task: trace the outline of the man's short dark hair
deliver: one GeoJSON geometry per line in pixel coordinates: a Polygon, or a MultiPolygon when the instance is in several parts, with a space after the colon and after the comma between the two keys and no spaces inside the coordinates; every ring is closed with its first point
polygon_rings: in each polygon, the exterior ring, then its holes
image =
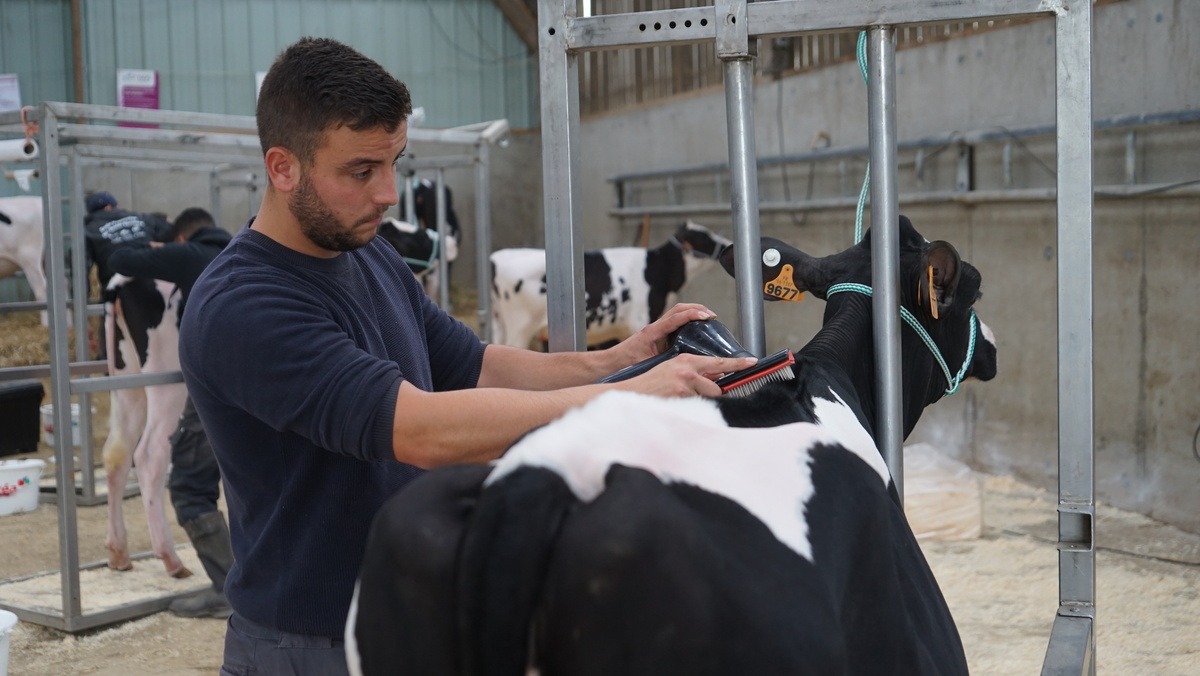
{"type": "Polygon", "coordinates": [[[202,228],[209,227],[215,227],[215,223],[211,214],[204,209],[196,207],[184,209],[175,219],[169,236],[172,241],[180,237],[187,238],[202,228]]]}
{"type": "Polygon", "coordinates": [[[355,131],[381,129],[392,133],[412,111],[411,97],[405,85],[390,75],[381,65],[348,46],[332,39],[305,37],[284,50],[273,63],[262,83],[256,109],[258,133],[264,154],[272,147],[282,147],[292,152],[306,165],[311,163],[326,131],[343,125],[355,131]]]}

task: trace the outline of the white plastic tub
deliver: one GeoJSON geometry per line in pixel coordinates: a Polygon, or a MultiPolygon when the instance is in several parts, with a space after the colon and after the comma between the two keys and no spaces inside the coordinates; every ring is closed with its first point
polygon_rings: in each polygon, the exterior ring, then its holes
{"type": "Polygon", "coordinates": [[[15,626],[18,620],[17,616],[11,612],[6,610],[0,609],[0,676],[7,676],[8,672],[9,642],[9,634],[15,626]]]}
{"type": "Polygon", "coordinates": [[[0,516],[23,512],[31,512],[37,509],[39,494],[39,482],[46,465],[45,461],[38,459],[0,461],[0,516]]]}
{"type": "MultiPolygon", "coordinates": [[[[40,407],[41,419],[44,443],[50,446],[55,446],[54,408],[53,404],[45,404],[40,407]]],[[[73,447],[79,447],[81,443],[80,438],[80,403],[71,403],[71,439],[73,447]]]]}

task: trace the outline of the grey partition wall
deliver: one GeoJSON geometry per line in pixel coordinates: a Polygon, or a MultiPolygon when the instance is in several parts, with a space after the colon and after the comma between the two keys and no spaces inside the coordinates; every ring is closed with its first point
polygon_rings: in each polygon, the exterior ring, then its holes
{"type": "MultiPolygon", "coordinates": [[[[71,362],[67,344],[73,339],[76,355],[88,352],[84,303],[72,304],[72,324],[67,321],[68,303],[65,245],[72,242],[72,298],[87,298],[82,218],[83,193],[82,166],[95,166],[159,170],[165,168],[210,173],[214,203],[221,171],[262,165],[255,117],[126,108],[72,103],[43,102],[29,116],[39,122],[47,275],[47,306],[49,325],[49,374],[55,430],[71,429],[71,400],[75,395],[85,402],[90,394],[118,389],[183,381],[179,371],[120,376],[78,377],[106,371],[102,362],[71,362]],[[68,167],[70,179],[65,186],[61,170],[68,167]],[[64,204],[71,204],[69,228],[64,204]]],[[[15,580],[0,580],[0,586],[44,575],[58,575],[61,589],[60,610],[0,600],[0,607],[15,612],[21,620],[74,632],[142,616],[165,609],[175,594],[156,593],[120,605],[83,610],[80,571],[105,565],[101,563],[80,565],[76,508],[98,501],[93,493],[62,489],[76,482],[70,434],[55,435],[56,506],[58,514],[59,570],[15,580]]],[[[451,129],[410,129],[409,141],[467,146],[475,151],[466,162],[475,164],[481,268],[486,265],[490,226],[487,147],[508,132],[508,121],[500,120],[451,129]]],[[[13,130],[20,121],[18,113],[0,113],[0,132],[13,130]]],[[[85,484],[91,481],[91,450],[81,457],[85,484]]],[[[80,427],[90,433],[89,406],[81,406],[80,427]]],[[[45,373],[26,369],[22,377],[41,377],[45,373]]],[[[486,291],[487,277],[480,275],[481,291],[486,291]]]]}
{"type": "Polygon", "coordinates": [[[1059,434],[1059,602],[1042,673],[1094,673],[1095,591],[1092,334],[1092,3],[1057,0],[900,0],[891,4],[868,0],[779,0],[768,2],[717,0],[712,6],[583,17],[577,15],[576,0],[539,0],[538,16],[545,225],[550,347],[553,351],[584,348],[581,220],[577,196],[579,107],[578,55],[585,51],[713,41],[725,72],[732,222],[737,250],[737,295],[740,333],[749,349],[763,354],[761,280],[755,279],[758,232],[757,168],[751,107],[753,40],[778,36],[849,31],[866,31],[868,52],[871,223],[875,229],[874,308],[879,413],[880,447],[898,487],[902,489],[898,373],[898,295],[895,286],[898,199],[896,183],[895,64],[894,30],[896,26],[1048,15],[1056,20],[1056,65],[1058,274],[1059,434]]]}

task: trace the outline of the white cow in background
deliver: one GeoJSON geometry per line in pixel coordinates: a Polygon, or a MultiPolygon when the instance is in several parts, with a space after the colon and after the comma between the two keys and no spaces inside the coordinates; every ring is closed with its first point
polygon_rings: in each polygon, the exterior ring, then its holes
{"type": "MultiPolygon", "coordinates": [[[[44,235],[42,198],[33,196],[0,197],[0,279],[14,275],[18,270],[22,271],[36,299],[45,303],[46,297],[46,277],[43,270],[44,235]]],[[[42,326],[48,325],[46,311],[41,312],[42,326]]]]}
{"type": "MultiPolygon", "coordinates": [[[[716,267],[716,260],[732,242],[697,223],[688,221],[679,225],[668,241],[655,248],[619,247],[584,252],[585,322],[587,345],[593,347],[625,339],[659,317],[675,300],[682,287],[704,271],[716,267]]],[[[513,248],[498,250],[491,254],[492,272],[491,303],[493,318],[493,343],[527,348],[538,334],[545,336],[548,318],[545,251],[541,249],[513,248]]]]}

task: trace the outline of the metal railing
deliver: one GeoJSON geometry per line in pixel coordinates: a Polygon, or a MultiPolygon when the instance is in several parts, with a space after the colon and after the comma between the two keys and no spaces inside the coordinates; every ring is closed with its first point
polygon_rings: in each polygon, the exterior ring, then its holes
{"type": "MultiPolygon", "coordinates": [[[[765,38],[853,31],[866,32],[868,81],[871,223],[876,225],[873,271],[875,333],[880,447],[893,477],[900,477],[899,464],[899,379],[884,368],[898,352],[896,274],[898,193],[895,127],[895,35],[901,26],[1048,17],[1055,21],[1057,251],[1059,280],[1073,280],[1058,285],[1059,499],[1059,601],[1042,674],[1095,674],[1095,600],[1092,275],[1093,218],[1092,3],[1049,0],[909,0],[883,4],[874,0],[778,0],[771,2],[716,0],[715,5],[580,17],[576,0],[538,0],[538,35],[547,270],[549,337],[551,350],[584,349],[581,214],[577,191],[582,62],[589,51],[711,43],[723,70],[729,147],[730,205],[739,271],[760,271],[755,255],[759,236],[757,180],[752,88],[756,45],[765,38]]],[[[746,348],[762,353],[761,281],[753,273],[736,278],[739,325],[746,348]]]]}
{"type": "MultiPolygon", "coordinates": [[[[1054,126],[1039,126],[1010,130],[995,127],[897,142],[900,200],[904,204],[955,202],[965,204],[1055,200],[1054,126]]],[[[1161,163],[1148,161],[1152,153],[1166,150],[1180,155],[1181,142],[1200,158],[1200,108],[1149,115],[1123,116],[1094,121],[1096,142],[1114,148],[1097,167],[1111,182],[1095,187],[1096,199],[1195,197],[1200,194],[1200,161],[1181,165],[1183,175],[1150,174],[1138,168],[1161,163]],[[1156,134],[1174,132],[1182,128],[1192,130],[1186,138],[1171,137],[1173,143],[1156,142],[1156,134]]],[[[774,214],[855,208],[869,153],[868,146],[852,146],[757,158],[761,212],[774,214]]],[[[609,178],[615,193],[610,215],[619,218],[728,214],[730,174],[728,162],[622,173],[609,178]]]]}

